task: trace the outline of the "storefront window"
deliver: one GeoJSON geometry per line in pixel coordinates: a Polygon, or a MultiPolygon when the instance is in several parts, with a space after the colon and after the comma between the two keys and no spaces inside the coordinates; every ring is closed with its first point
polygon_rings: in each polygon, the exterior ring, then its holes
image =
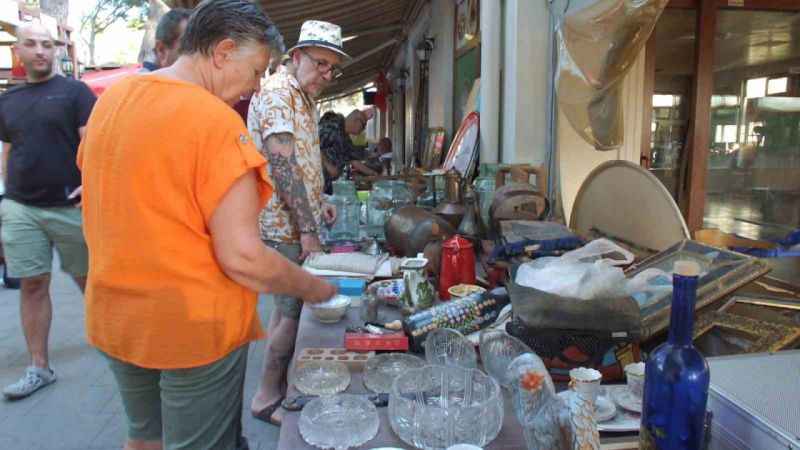
{"type": "Polygon", "coordinates": [[[689,104],[691,90],[694,80],[694,50],[696,31],[695,10],[667,9],[662,15],[655,29],[656,50],[655,67],[655,83],[652,104],[651,142],[649,159],[651,171],[677,199],[677,188],[681,156],[687,143],[687,134],[689,122],[689,104]]]}
{"type": "Polygon", "coordinates": [[[800,94],[797,89],[800,78],[795,74],[800,58],[800,42],[796,37],[800,28],[800,13],[740,10],[720,10],[718,14],[714,58],[714,85],[711,103],[711,128],[706,193],[704,226],[756,239],[779,237],[798,226],[800,218],[800,94]]]}

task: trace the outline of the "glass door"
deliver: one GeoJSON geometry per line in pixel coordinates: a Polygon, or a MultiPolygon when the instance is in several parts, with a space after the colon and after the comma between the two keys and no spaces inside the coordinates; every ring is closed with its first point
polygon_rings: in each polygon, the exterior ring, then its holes
{"type": "Polygon", "coordinates": [[[713,91],[711,99],[710,137],[703,226],[756,239],[780,238],[800,225],[800,69],[800,12],[737,10],[724,9],[717,12],[713,62],[713,91]]]}

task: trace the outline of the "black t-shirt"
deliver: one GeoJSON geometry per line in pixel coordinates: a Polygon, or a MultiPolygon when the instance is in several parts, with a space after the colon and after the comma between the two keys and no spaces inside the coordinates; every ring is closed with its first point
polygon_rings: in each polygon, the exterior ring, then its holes
{"type": "Polygon", "coordinates": [[[77,150],[80,142],[79,128],[85,126],[95,102],[95,96],[85,83],[57,75],[49,80],[41,83],[30,83],[10,89],[0,97],[0,141],[12,144],[8,158],[8,170],[5,196],[21,203],[41,207],[70,205],[76,203],[79,199],[67,200],[68,195],[82,183],[76,163],[77,150]]]}

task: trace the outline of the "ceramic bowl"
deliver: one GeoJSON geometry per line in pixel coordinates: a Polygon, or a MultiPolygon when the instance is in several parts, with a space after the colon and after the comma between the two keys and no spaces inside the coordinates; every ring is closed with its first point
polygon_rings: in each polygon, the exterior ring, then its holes
{"type": "Polygon", "coordinates": [[[485,288],[476,285],[468,284],[458,284],[453,286],[448,289],[448,293],[452,296],[456,298],[461,298],[473,294],[486,292],[485,288]]]}
{"type": "Polygon", "coordinates": [[[351,301],[350,297],[341,295],[337,295],[327,301],[322,303],[310,305],[313,317],[320,322],[325,323],[335,323],[340,321],[344,316],[351,301]]]}

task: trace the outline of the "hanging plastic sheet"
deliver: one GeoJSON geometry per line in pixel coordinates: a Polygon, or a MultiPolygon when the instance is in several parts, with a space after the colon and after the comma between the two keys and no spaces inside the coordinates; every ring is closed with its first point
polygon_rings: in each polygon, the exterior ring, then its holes
{"type": "Polygon", "coordinates": [[[647,41],[658,19],[669,0],[598,0],[587,6],[571,10],[567,7],[566,14],[558,18],[556,25],[557,46],[559,55],[557,78],[558,102],[570,123],[580,136],[598,150],[605,151],[617,149],[623,144],[623,113],[621,101],[621,91],[622,81],[647,41]]]}

